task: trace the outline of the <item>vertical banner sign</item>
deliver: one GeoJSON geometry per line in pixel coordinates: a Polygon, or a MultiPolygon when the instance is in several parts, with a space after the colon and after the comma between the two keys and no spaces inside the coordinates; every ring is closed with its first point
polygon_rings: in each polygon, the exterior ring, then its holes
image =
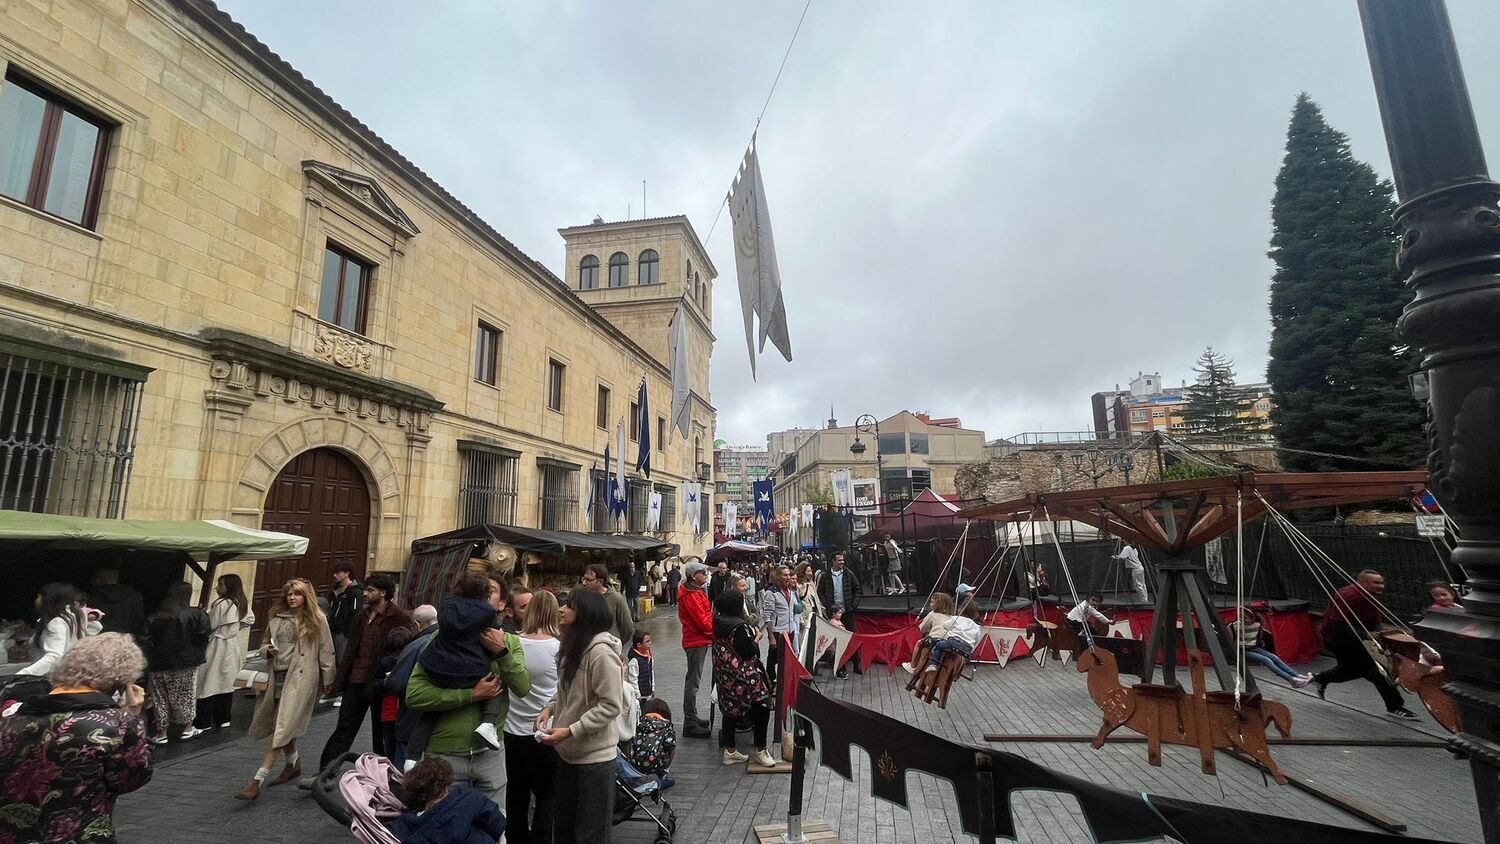
{"type": "MultiPolygon", "coordinates": [[[[1215,583],[1227,585],[1228,579],[1225,564],[1223,548],[1223,537],[1216,537],[1204,545],[1206,571],[1210,580],[1215,583]]],[[[1248,591],[1253,587],[1249,584],[1244,587],[1248,591]]]]}
{"type": "Polygon", "coordinates": [[[722,509],[725,533],[732,538],[738,533],[737,520],[737,505],[733,502],[724,502],[722,509]]]}
{"type": "Polygon", "coordinates": [[[688,438],[690,420],[689,399],[690,395],[688,337],[685,306],[680,302],[668,329],[668,356],[671,368],[671,427],[679,431],[684,439],[688,438]]]}
{"type": "Polygon", "coordinates": [[[769,480],[752,482],[755,504],[755,512],[758,518],[761,533],[766,532],[771,522],[775,521],[775,515],[773,497],[773,481],[769,480]]]}
{"type": "Polygon", "coordinates": [[[814,505],[810,504],[801,504],[801,523],[805,526],[811,526],[814,520],[814,505]]]}
{"type": "MultiPolygon", "coordinates": [[[[594,495],[595,488],[594,475],[598,468],[596,463],[586,475],[586,488],[581,516],[582,525],[581,530],[587,532],[593,529],[592,513],[595,502],[594,495]]],[[[608,448],[606,444],[606,462],[608,458],[608,448]]]]}
{"type": "Polygon", "coordinates": [[[646,381],[643,377],[638,390],[638,416],[636,420],[639,447],[636,466],[637,471],[641,471],[648,480],[651,475],[651,416],[648,406],[648,394],[646,381]]]}
{"type": "Polygon", "coordinates": [[[662,494],[655,492],[650,495],[649,502],[649,506],[647,518],[647,530],[652,531],[661,531],[662,499],[662,494]]]}
{"type": "Polygon", "coordinates": [[[618,423],[616,439],[617,446],[616,459],[616,472],[611,503],[611,513],[618,518],[624,516],[627,512],[627,497],[626,460],[624,456],[626,452],[626,428],[623,420],[618,423]]]}
{"type": "Polygon", "coordinates": [[[696,535],[702,532],[699,519],[700,509],[701,487],[699,483],[690,482],[683,485],[684,503],[684,511],[692,531],[696,535]]]}
{"type": "Polygon", "coordinates": [[[759,167],[754,135],[752,141],[733,183],[727,201],[732,220],[739,291],[753,379],[756,373],[756,347],[755,318],[759,316],[759,347],[762,352],[768,338],[789,362],[793,359],[768,208],[759,167]]]}
{"type": "Polygon", "coordinates": [[[852,506],[853,502],[852,491],[850,485],[850,473],[845,470],[839,470],[830,473],[834,505],[840,508],[846,508],[852,506]]]}

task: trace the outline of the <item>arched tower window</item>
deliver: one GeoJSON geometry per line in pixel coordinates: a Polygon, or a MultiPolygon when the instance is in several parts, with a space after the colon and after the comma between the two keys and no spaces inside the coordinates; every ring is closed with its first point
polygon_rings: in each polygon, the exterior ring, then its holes
{"type": "Polygon", "coordinates": [[[579,289],[584,290],[597,289],[599,281],[599,259],[593,255],[586,255],[581,260],[579,266],[579,289]]]}
{"type": "Polygon", "coordinates": [[[612,288],[625,287],[628,282],[628,256],[622,252],[612,254],[609,260],[609,277],[608,286],[612,288]]]}
{"type": "Polygon", "coordinates": [[[653,285],[660,283],[659,270],[659,255],[654,249],[646,249],[640,253],[638,260],[638,285],[653,285]]]}

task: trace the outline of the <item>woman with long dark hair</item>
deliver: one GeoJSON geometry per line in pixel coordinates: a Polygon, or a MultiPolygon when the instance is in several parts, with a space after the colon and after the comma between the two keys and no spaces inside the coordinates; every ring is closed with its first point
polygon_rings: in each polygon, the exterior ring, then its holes
{"type": "Polygon", "coordinates": [[[534,727],[543,734],[542,743],[556,749],[560,760],[552,805],[567,808],[554,814],[553,839],[557,844],[607,844],[610,837],[614,798],[614,776],[619,737],[617,721],[623,706],[624,667],[619,640],[609,632],[615,622],[603,595],[591,590],[573,589],[560,611],[561,641],[558,657],[558,689],[555,697],[539,713],[534,727]]]}
{"type": "Polygon", "coordinates": [[[296,740],[305,734],[320,692],[328,690],[333,682],[335,669],[333,640],[326,617],[318,605],[316,591],[307,579],[295,578],[284,583],[281,601],[272,609],[262,646],[269,668],[267,681],[257,700],[249,733],[252,739],[270,738],[262,764],[250,782],[235,796],[244,801],[257,799],[278,755],[286,755],[285,767],[269,785],[281,784],[300,776],[301,770],[296,740]]]}
{"type": "Polygon", "coordinates": [[[203,665],[210,632],[209,619],[202,609],[191,605],[192,586],[180,581],[170,587],[157,612],[148,620],[145,652],[149,677],[149,695],[155,714],[155,733],[149,740],[154,744],[165,744],[168,740],[169,725],[182,725],[181,740],[189,740],[203,732],[192,725],[196,715],[194,690],[198,666],[203,665]]]}
{"type": "Polygon", "coordinates": [[[39,590],[35,603],[38,613],[37,625],[30,643],[36,660],[16,673],[24,675],[45,676],[50,673],[64,654],[89,633],[89,624],[98,632],[98,622],[87,622],[82,611],[82,605],[77,590],[71,584],[55,582],[46,584],[39,590]]]}
{"type": "Polygon", "coordinates": [[[198,726],[204,728],[229,728],[235,680],[242,665],[244,650],[240,642],[240,634],[251,627],[255,620],[240,577],[234,574],[225,574],[218,578],[216,590],[218,597],[209,607],[210,636],[205,659],[197,674],[198,726]]]}
{"type": "Polygon", "coordinates": [[[723,717],[721,731],[722,764],[729,765],[747,762],[762,768],[774,768],[776,763],[767,750],[767,736],[770,716],[771,696],[769,678],[761,660],[755,631],[744,617],[744,595],[729,589],[716,599],[713,606],[714,637],[712,645],[713,676],[723,717]],[[742,719],[748,721],[752,731],[756,752],[748,757],[738,751],[735,745],[737,728],[742,719]]]}

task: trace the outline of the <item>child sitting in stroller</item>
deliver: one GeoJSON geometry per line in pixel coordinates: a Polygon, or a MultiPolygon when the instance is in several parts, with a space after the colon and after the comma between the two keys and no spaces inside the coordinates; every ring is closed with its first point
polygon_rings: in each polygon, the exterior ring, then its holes
{"type": "Polygon", "coordinates": [[[676,743],[671,711],[667,703],[658,698],[651,698],[643,703],[635,735],[629,742],[626,758],[634,767],[643,773],[658,777],[665,786],[669,785],[668,770],[674,758],[676,743]]]}
{"type": "Polygon", "coordinates": [[[505,818],[496,804],[467,785],[453,783],[452,769],[446,760],[433,756],[418,763],[404,777],[402,783],[407,810],[389,824],[389,829],[404,844],[494,844],[506,830],[505,818]]]}

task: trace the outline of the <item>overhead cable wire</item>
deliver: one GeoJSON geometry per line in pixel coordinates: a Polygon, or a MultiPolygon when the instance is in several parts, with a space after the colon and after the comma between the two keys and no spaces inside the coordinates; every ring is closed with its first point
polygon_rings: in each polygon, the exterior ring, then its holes
{"type": "MultiPolygon", "coordinates": [[[[769,90],[761,111],[757,117],[752,136],[757,132],[771,101],[808,11],[812,0],[807,0],[798,21],[769,90]]],[[[710,240],[724,209],[727,205],[728,199],[727,193],[725,199],[720,203],[715,217],[707,234],[703,239],[705,244],[710,240]]]]}

